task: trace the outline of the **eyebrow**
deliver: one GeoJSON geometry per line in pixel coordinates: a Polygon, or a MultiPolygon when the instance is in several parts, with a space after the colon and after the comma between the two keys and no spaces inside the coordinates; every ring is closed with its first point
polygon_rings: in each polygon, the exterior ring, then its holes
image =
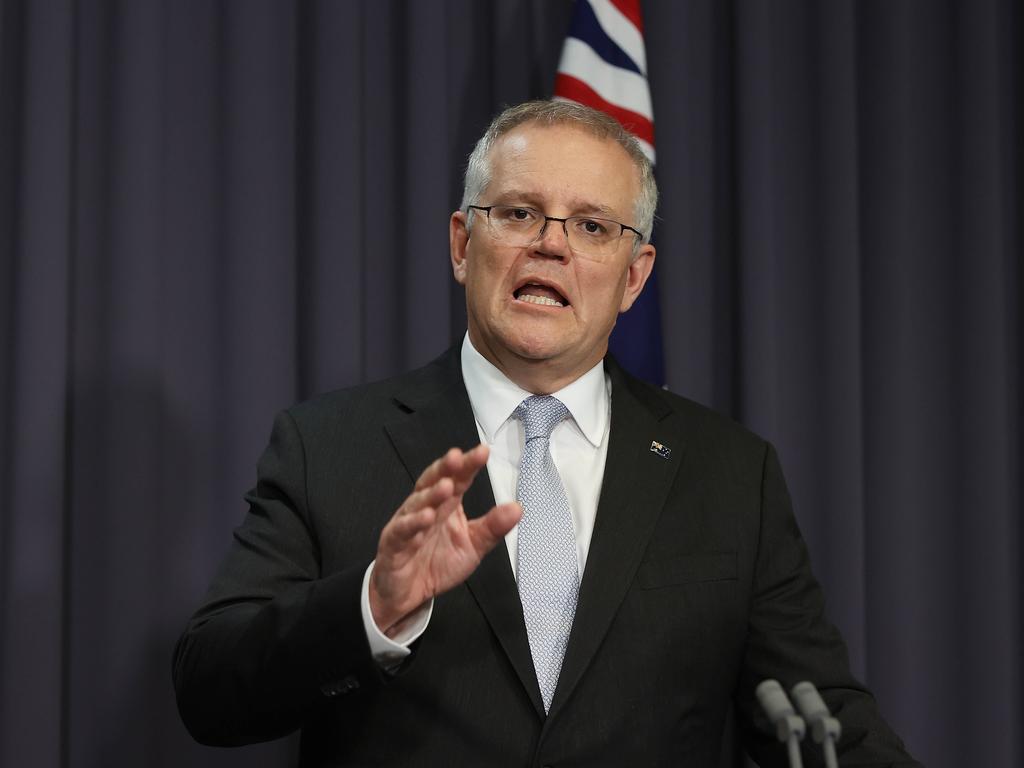
{"type": "MultiPolygon", "coordinates": [[[[500,193],[492,204],[510,205],[512,201],[521,201],[540,210],[543,206],[538,194],[515,189],[510,189],[500,193]]],[[[571,200],[569,207],[573,213],[569,215],[578,215],[597,214],[610,218],[615,218],[618,214],[608,206],[581,200],[571,200]]]]}

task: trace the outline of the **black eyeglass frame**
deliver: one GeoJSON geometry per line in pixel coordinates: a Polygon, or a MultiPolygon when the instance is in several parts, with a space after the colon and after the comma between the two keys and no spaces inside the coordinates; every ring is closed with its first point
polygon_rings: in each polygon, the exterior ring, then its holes
{"type": "Polygon", "coordinates": [[[544,234],[548,221],[555,221],[562,224],[564,233],[568,243],[569,235],[566,222],[572,219],[591,219],[602,222],[606,222],[620,226],[620,239],[627,229],[643,242],[643,234],[633,227],[614,220],[602,217],[579,215],[562,218],[549,216],[538,210],[529,206],[515,206],[504,204],[496,204],[491,206],[467,205],[467,210],[472,209],[483,211],[490,221],[490,211],[495,208],[508,208],[528,210],[536,213],[544,219],[544,223],[533,242],[537,242],[544,234]]]}

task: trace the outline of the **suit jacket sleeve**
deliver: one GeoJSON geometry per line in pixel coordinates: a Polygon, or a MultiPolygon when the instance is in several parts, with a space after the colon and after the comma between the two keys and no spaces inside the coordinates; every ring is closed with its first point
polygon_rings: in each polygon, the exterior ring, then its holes
{"type": "MultiPolygon", "coordinates": [[[[900,740],[882,718],[871,693],[850,674],[846,647],[836,627],[826,619],[823,591],[811,572],[808,552],[793,515],[789,496],[774,449],[767,445],[762,476],[760,524],[746,647],[736,700],[741,729],[748,751],[763,765],[774,764],[782,758],[781,746],[771,735],[758,711],[754,687],[765,678],[777,678],[787,690],[804,679],[815,683],[833,714],[841,721],[843,730],[838,749],[842,766],[915,766],[900,740]]],[[[821,764],[821,749],[807,736],[803,750],[808,766],[821,764]]]]}
{"type": "Polygon", "coordinates": [[[318,706],[355,688],[382,684],[384,676],[373,662],[362,625],[359,602],[361,580],[370,559],[322,577],[320,560],[321,534],[311,514],[307,492],[307,465],[302,436],[292,415],[286,411],[277,416],[269,445],[259,462],[257,486],[246,496],[250,509],[242,525],[235,531],[233,544],[200,609],[193,616],[175,649],[173,670],[180,714],[193,737],[205,744],[228,746],[278,738],[298,728],[318,706]]]}

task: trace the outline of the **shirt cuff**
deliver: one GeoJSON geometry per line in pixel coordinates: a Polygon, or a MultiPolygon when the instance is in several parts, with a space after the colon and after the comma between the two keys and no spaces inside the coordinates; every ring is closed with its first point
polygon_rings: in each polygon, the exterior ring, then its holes
{"type": "Polygon", "coordinates": [[[387,637],[377,626],[372,616],[369,601],[369,583],[375,561],[370,563],[364,575],[361,593],[361,609],[363,622],[371,653],[375,661],[383,668],[389,670],[399,666],[403,660],[411,654],[410,645],[422,635],[428,624],[431,616],[434,602],[433,597],[406,620],[406,626],[393,638],[387,637]]]}

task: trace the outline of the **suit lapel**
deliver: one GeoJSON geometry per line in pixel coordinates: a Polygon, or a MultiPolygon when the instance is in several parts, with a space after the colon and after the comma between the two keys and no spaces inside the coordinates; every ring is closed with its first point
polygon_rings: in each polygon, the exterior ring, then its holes
{"type": "Polygon", "coordinates": [[[664,403],[651,397],[642,403],[633,392],[629,381],[614,362],[608,362],[608,370],[612,380],[611,424],[606,465],[595,525],[581,586],[573,627],[548,721],[568,698],[591,662],[632,582],[655,525],[683,459],[684,449],[682,436],[666,418],[670,412],[664,403]],[[670,447],[668,458],[652,450],[652,440],[670,447]]]}
{"type": "MultiPolygon", "coordinates": [[[[413,384],[395,398],[405,414],[384,426],[413,482],[427,466],[453,446],[466,449],[478,444],[479,438],[471,406],[462,379],[460,358],[457,347],[423,371],[413,384]]],[[[466,583],[538,711],[543,717],[543,708],[528,641],[518,592],[510,565],[508,550],[503,541],[487,555],[466,583]]],[[[489,476],[485,467],[463,497],[463,506],[468,518],[480,517],[495,505],[489,476]]]]}

